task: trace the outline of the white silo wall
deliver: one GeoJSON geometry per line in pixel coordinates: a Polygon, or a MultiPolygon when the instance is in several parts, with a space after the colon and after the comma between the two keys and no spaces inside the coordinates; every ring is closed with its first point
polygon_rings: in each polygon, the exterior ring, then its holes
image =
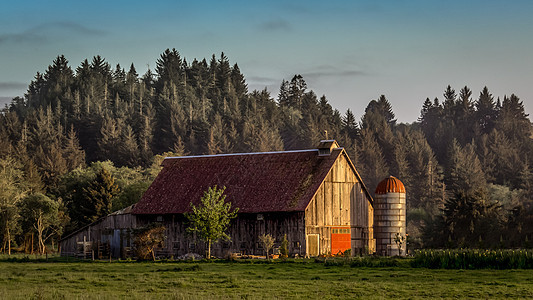
{"type": "Polygon", "coordinates": [[[398,245],[395,241],[395,237],[397,233],[406,238],[406,193],[388,193],[375,196],[374,215],[374,236],[376,240],[376,253],[379,255],[384,255],[388,256],[399,255],[404,256],[406,253],[406,240],[403,241],[399,252],[398,245]]]}

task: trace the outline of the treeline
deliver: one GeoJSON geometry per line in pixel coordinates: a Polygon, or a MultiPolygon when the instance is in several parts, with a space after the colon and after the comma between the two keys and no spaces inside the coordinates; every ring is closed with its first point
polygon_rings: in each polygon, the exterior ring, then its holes
{"type": "Polygon", "coordinates": [[[83,61],[74,71],[64,56],[58,56],[44,73],[37,73],[23,98],[17,97],[2,111],[0,121],[0,180],[5,188],[0,191],[0,235],[4,252],[12,244],[26,248],[45,243],[111,212],[136,202],[157,173],[162,155],[184,155],[283,150],[313,148],[326,134],[345,146],[371,191],[384,176],[393,175],[401,179],[407,188],[410,243],[419,247],[466,246],[522,246],[533,232],[532,224],[530,160],[532,156],[531,125],[522,104],[515,95],[495,101],[486,87],[475,100],[467,86],[457,96],[451,86],[446,89],[443,102],[425,100],[419,121],[412,124],[397,124],[391,105],[384,95],[370,102],[361,120],[356,120],[351,109],[342,114],[331,106],[325,96],[319,97],[308,88],[303,77],[297,74],[289,80],[282,80],[278,97],[274,99],[267,90],[248,91],[246,81],[237,64],[231,64],[225,55],[189,62],[174,49],[166,49],[157,61],[155,70],[139,75],[132,63],[127,71],[119,65],[112,67],[100,56],[83,61]],[[25,205],[33,208],[35,218],[24,213],[25,205]],[[36,228],[46,215],[48,226],[36,228]]]}

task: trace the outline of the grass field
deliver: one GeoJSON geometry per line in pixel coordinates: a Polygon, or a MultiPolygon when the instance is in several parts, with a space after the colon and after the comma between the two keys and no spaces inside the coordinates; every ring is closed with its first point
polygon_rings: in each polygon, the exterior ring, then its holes
{"type": "Polygon", "coordinates": [[[242,298],[247,299],[300,299],[398,298],[533,298],[533,270],[451,270],[402,267],[355,268],[347,265],[330,266],[312,261],[283,263],[278,262],[269,264],[254,262],[241,263],[219,262],[208,263],[204,262],[70,262],[9,262],[4,260],[0,262],[0,299],[208,299],[242,298]]]}

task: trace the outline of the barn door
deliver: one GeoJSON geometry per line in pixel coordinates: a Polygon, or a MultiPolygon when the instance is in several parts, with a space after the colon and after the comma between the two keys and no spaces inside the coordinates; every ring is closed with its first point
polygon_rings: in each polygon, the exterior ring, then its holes
{"type": "Polygon", "coordinates": [[[319,234],[308,234],[307,237],[307,244],[306,242],[307,247],[306,252],[307,256],[318,256],[320,252],[319,249],[319,234]]]}
{"type": "Polygon", "coordinates": [[[331,235],[331,254],[336,255],[343,254],[346,250],[351,249],[351,239],[350,228],[347,228],[339,227],[337,228],[332,228],[331,235]]]}

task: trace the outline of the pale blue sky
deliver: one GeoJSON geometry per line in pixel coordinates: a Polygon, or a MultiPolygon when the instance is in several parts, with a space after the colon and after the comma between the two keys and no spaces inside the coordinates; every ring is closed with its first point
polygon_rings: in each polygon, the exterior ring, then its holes
{"type": "Polygon", "coordinates": [[[403,122],[415,122],[425,97],[440,97],[448,83],[457,90],[466,85],[472,89],[476,98],[483,86],[487,85],[495,97],[516,93],[524,102],[529,113],[533,110],[533,1],[398,1],[161,1],[130,1],[24,1],[4,3],[0,12],[0,97],[11,97],[23,94],[37,71],[43,72],[57,55],[64,54],[74,69],[86,58],[99,54],[114,66],[119,63],[126,68],[132,61],[141,75],[149,67],[153,68],[158,57],[167,48],[176,48],[188,61],[225,53],[232,63],[238,63],[251,89],[269,88],[275,98],[282,79],[289,79],[295,74],[302,74],[309,87],[319,95],[325,94],[333,106],[343,112],[349,107],[360,117],[369,101],[384,93],[390,101],[399,120],[403,122]]]}

